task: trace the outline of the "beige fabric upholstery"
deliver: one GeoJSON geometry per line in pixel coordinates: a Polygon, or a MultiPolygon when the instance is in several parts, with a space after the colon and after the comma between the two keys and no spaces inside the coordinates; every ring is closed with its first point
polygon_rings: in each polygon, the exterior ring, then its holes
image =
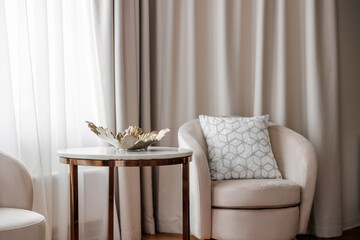
{"type": "Polygon", "coordinates": [[[314,196],[317,171],[317,163],[315,151],[311,143],[301,135],[287,128],[270,123],[269,130],[273,151],[279,168],[283,175],[283,178],[290,180],[298,184],[301,188],[299,234],[303,234],[306,233],[314,196]]]}
{"type": "Polygon", "coordinates": [[[290,208],[273,209],[251,210],[212,209],[212,238],[224,240],[285,240],[294,239],[298,232],[299,222],[298,216],[299,216],[299,207],[292,207],[290,208]]]}
{"type": "Polygon", "coordinates": [[[190,149],[193,151],[192,161],[189,165],[190,171],[189,178],[190,176],[190,215],[191,231],[194,236],[200,239],[206,239],[211,238],[211,186],[210,173],[207,158],[207,146],[202,131],[199,120],[197,119],[184,124],[179,129],[179,147],[190,149]]]}
{"type": "Polygon", "coordinates": [[[4,208],[0,207],[0,240],[17,240],[21,239],[34,240],[45,240],[45,220],[43,216],[35,212],[27,210],[14,208],[4,208]]]}
{"type": "MultiPolygon", "coordinates": [[[[207,148],[205,140],[202,133],[200,124],[198,119],[187,122],[179,128],[179,146],[193,150],[193,160],[190,164],[190,205],[191,231],[193,235],[200,239],[213,238],[224,235],[226,239],[239,239],[239,232],[245,233],[247,231],[254,233],[261,229],[255,223],[264,223],[262,232],[268,235],[265,230],[269,229],[264,225],[269,224],[274,230],[269,232],[275,232],[280,239],[289,239],[294,236],[298,233],[305,233],[306,231],[312,204],[315,188],[317,165],[315,152],[310,142],[300,135],[293,131],[284,127],[270,123],[269,128],[271,143],[276,160],[284,179],[289,180],[298,185],[300,189],[300,202],[299,207],[272,209],[252,210],[246,209],[242,210],[234,209],[215,209],[211,210],[211,189],[212,189],[207,159],[207,148]],[[248,226],[246,230],[240,227],[238,231],[226,227],[222,228],[224,223],[233,222],[237,226],[244,225],[248,226]],[[265,215],[274,217],[272,223],[265,222],[265,215]],[[244,217],[245,215],[253,220],[253,225],[244,217]],[[295,222],[298,224],[296,228],[289,226],[295,222]],[[293,234],[294,228],[297,232],[293,234]],[[211,211],[213,214],[211,218],[211,211]]],[[[220,202],[216,198],[214,202],[220,202]]]]}
{"type": "Polygon", "coordinates": [[[212,181],[212,207],[227,208],[279,208],[299,205],[300,199],[300,186],[291,181],[279,179],[242,179],[238,180],[234,180],[212,181]]]}
{"type": "Polygon", "coordinates": [[[45,240],[45,218],[41,215],[32,211],[33,191],[32,181],[30,176],[24,165],[12,157],[0,152],[0,240],[17,240],[21,239],[34,240],[45,240]]]}
{"type": "Polygon", "coordinates": [[[33,192],[32,181],[30,176],[28,172],[22,163],[10,156],[0,152],[0,207],[20,208],[25,209],[32,210],[33,192]]]}

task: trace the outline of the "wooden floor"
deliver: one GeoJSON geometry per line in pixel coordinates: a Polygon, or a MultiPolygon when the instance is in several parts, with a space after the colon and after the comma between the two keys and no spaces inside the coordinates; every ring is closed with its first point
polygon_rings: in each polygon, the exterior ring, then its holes
{"type": "MultiPolygon", "coordinates": [[[[157,233],[159,234],[151,235],[143,235],[142,239],[145,240],[180,240],[182,239],[182,235],[177,234],[173,234],[157,233]]],[[[358,228],[351,229],[346,231],[344,231],[344,235],[341,237],[335,238],[331,238],[334,239],[353,240],[360,240],[360,227],[356,227],[358,228]]],[[[313,236],[309,236],[308,235],[304,236],[298,236],[297,239],[300,240],[313,240],[324,239],[322,238],[318,238],[313,236]]],[[[192,236],[191,240],[198,240],[197,238],[193,237],[192,236]]]]}

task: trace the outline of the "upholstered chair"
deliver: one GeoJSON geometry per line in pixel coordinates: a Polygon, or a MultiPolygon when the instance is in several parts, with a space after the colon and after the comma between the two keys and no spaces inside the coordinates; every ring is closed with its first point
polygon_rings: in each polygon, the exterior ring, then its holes
{"type": "Polygon", "coordinates": [[[199,120],[195,119],[184,124],[180,127],[178,135],[180,147],[193,150],[193,158],[190,164],[190,223],[192,235],[200,239],[221,239],[228,240],[232,239],[271,240],[283,240],[294,239],[296,235],[306,233],[309,218],[314,195],[317,169],[316,156],[313,147],[309,141],[297,133],[285,127],[269,123],[269,131],[273,152],[283,179],[248,179],[211,181],[209,171],[207,146],[199,120]]]}
{"type": "Polygon", "coordinates": [[[26,168],[18,161],[12,157],[0,152],[0,240],[18,240],[22,239],[31,240],[45,240],[45,220],[43,216],[37,213],[32,211],[33,197],[33,187],[31,178],[26,168]]]}

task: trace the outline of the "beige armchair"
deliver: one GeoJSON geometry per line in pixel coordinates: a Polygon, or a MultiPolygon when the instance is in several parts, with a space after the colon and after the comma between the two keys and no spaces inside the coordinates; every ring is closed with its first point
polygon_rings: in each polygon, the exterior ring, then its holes
{"type": "Polygon", "coordinates": [[[45,220],[43,216],[37,213],[32,211],[33,189],[31,177],[25,167],[18,161],[10,156],[7,155],[0,152],[0,240],[18,240],[22,239],[31,240],[45,240],[45,220]]]}
{"type": "Polygon", "coordinates": [[[295,238],[297,234],[302,234],[306,233],[309,218],[315,189],[317,166],[316,155],[310,142],[300,135],[288,128],[270,123],[269,130],[272,147],[278,166],[284,179],[250,179],[215,181],[211,181],[207,157],[207,146],[202,131],[199,120],[195,119],[184,124],[179,128],[179,146],[193,150],[193,160],[190,164],[190,209],[191,231],[194,236],[200,239],[233,239],[286,240],[295,238]]]}

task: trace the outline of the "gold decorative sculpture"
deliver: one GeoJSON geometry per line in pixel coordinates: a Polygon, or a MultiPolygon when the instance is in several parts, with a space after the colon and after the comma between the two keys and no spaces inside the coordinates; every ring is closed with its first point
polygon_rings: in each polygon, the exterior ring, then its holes
{"type": "Polygon", "coordinates": [[[158,132],[156,131],[152,131],[144,134],[142,129],[136,126],[129,126],[123,133],[119,132],[116,135],[108,130],[108,128],[98,127],[91,122],[87,121],[86,122],[91,130],[93,132],[100,138],[119,149],[126,150],[142,150],[142,149],[146,150],[151,145],[162,140],[165,135],[171,130],[168,128],[163,129],[158,132]]]}

